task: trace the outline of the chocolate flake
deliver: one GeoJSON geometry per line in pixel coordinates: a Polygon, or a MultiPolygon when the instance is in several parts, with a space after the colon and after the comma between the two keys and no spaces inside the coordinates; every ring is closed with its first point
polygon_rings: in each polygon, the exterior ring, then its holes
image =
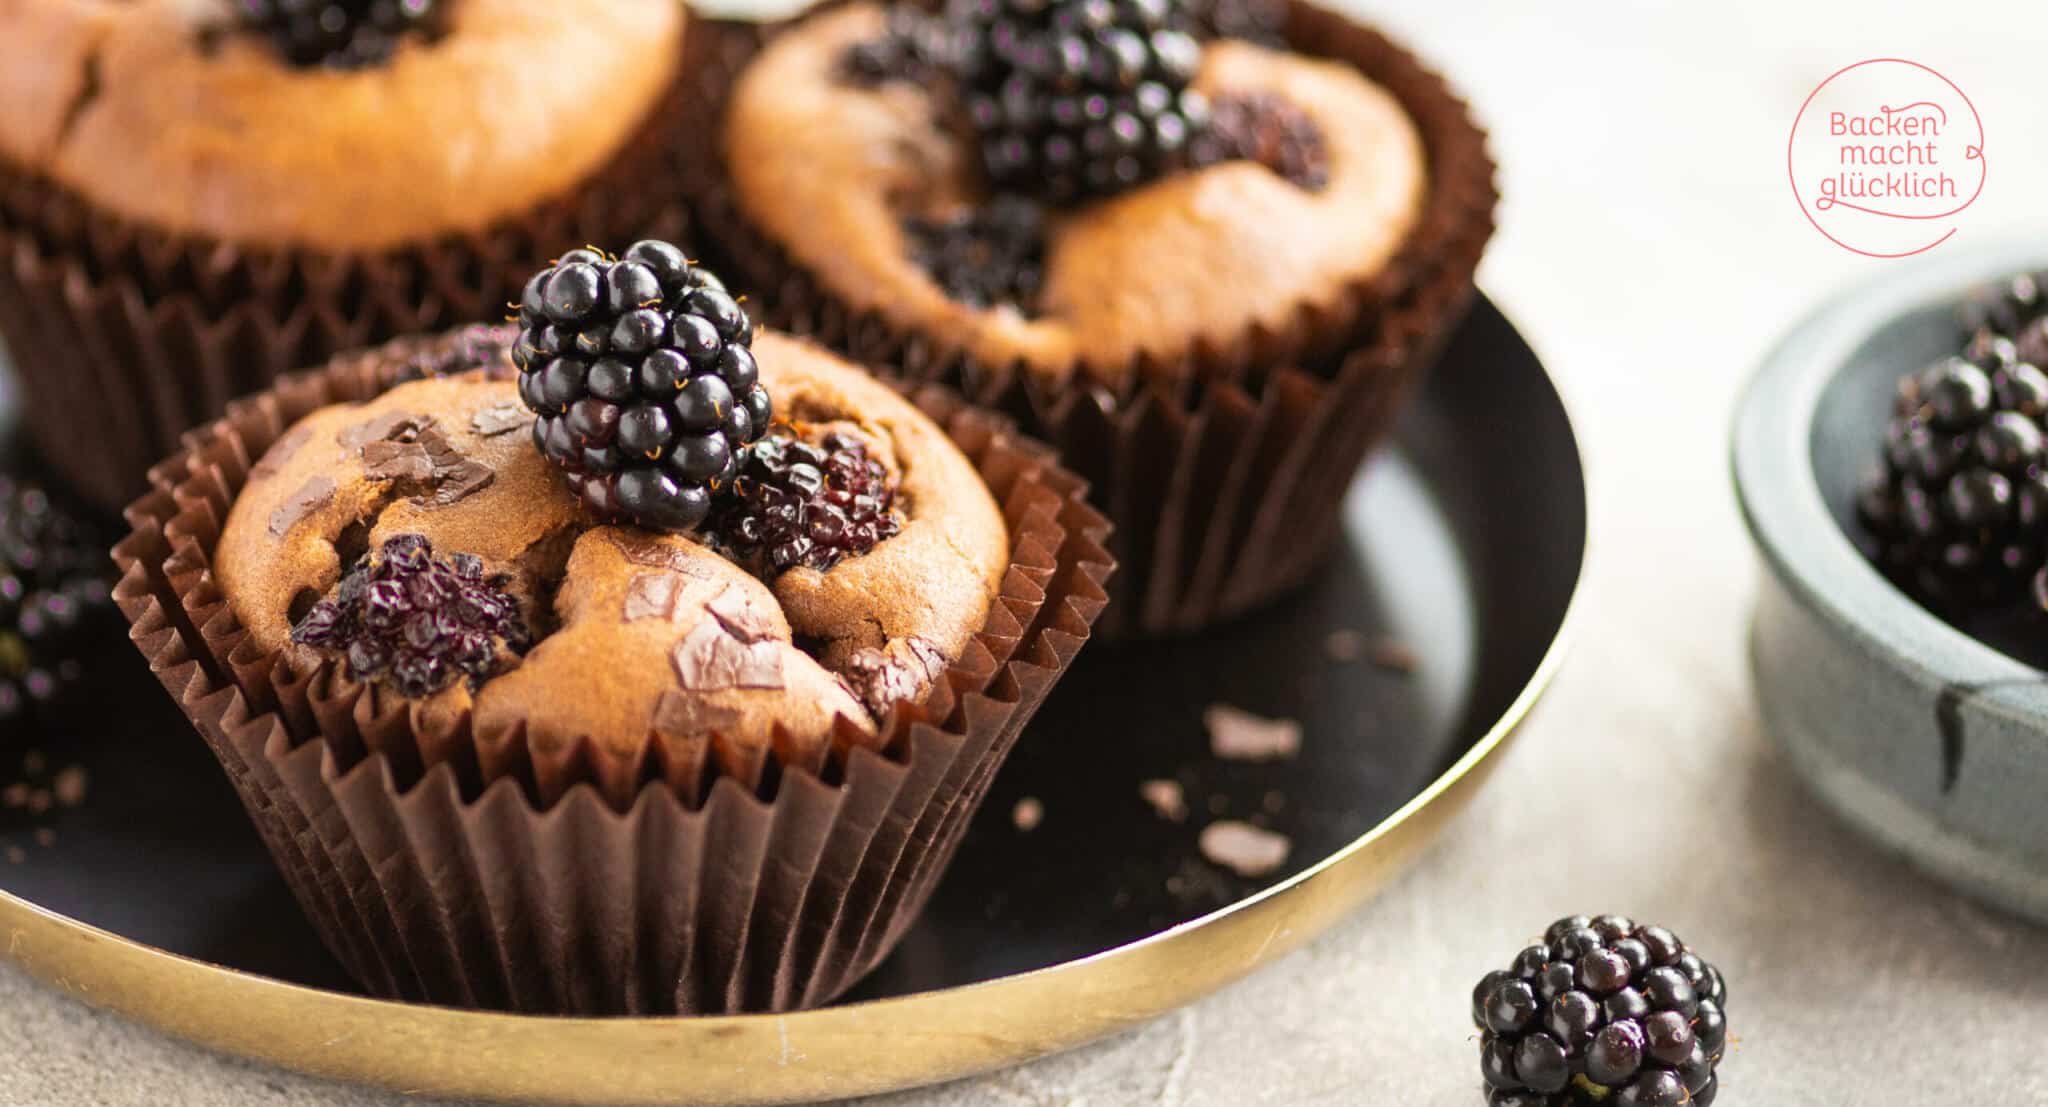
{"type": "Polygon", "coordinates": [[[729,586],[706,605],[706,610],[733,636],[743,642],[751,644],[772,638],[775,632],[774,626],[755,606],[746,592],[737,586],[729,586]]]}
{"type": "Polygon", "coordinates": [[[361,456],[365,466],[365,475],[371,480],[427,483],[433,478],[434,465],[424,446],[416,442],[379,440],[366,443],[361,447],[361,456]]]}
{"type": "Polygon", "coordinates": [[[507,400],[482,408],[473,414],[470,425],[474,433],[484,437],[494,437],[526,428],[533,421],[533,415],[517,401],[507,400]]]}
{"type": "Polygon", "coordinates": [[[914,636],[893,644],[890,650],[865,647],[855,651],[847,660],[841,678],[877,719],[883,718],[892,706],[921,697],[934,681],[944,673],[947,664],[943,654],[929,641],[914,636]]]}
{"type": "Polygon", "coordinates": [[[663,693],[656,705],[652,725],[657,732],[672,737],[690,737],[725,731],[740,721],[741,713],[732,708],[708,702],[703,696],[682,691],[670,690],[663,693]]]}
{"type": "Polygon", "coordinates": [[[1236,761],[1267,761],[1291,759],[1299,752],[1302,736],[1301,724],[1293,719],[1268,719],[1219,702],[1208,707],[1203,712],[1204,723],[1209,732],[1212,755],[1220,759],[1236,761]]]}
{"type": "Polygon", "coordinates": [[[310,438],[313,430],[310,426],[302,424],[293,428],[273,443],[270,447],[252,468],[249,474],[250,481],[267,478],[281,471],[298,451],[310,438]]]}
{"type": "Polygon", "coordinates": [[[1141,797],[1161,819],[1176,823],[1186,821],[1188,810],[1184,790],[1177,781],[1170,779],[1153,779],[1140,782],[1138,790],[1141,797]]]}
{"type": "Polygon", "coordinates": [[[355,449],[373,441],[414,441],[425,430],[435,425],[433,416],[400,411],[391,411],[343,429],[336,436],[336,441],[345,448],[355,449]]]}
{"type": "Polygon", "coordinates": [[[676,574],[664,572],[636,574],[629,584],[623,606],[623,619],[628,622],[651,618],[668,619],[672,617],[681,582],[676,574]]]}
{"type": "Polygon", "coordinates": [[[423,506],[446,507],[494,483],[495,471],[463,455],[437,427],[433,418],[394,412],[348,429],[338,438],[346,444],[358,444],[368,479],[396,483],[402,494],[414,496],[423,506]]]}
{"type": "Polygon", "coordinates": [[[1042,802],[1034,797],[1025,797],[1018,800],[1012,810],[1012,822],[1017,830],[1027,833],[1037,828],[1042,822],[1045,814],[1042,802]]]}
{"type": "Polygon", "coordinates": [[[672,651],[672,661],[680,686],[687,690],[704,692],[738,688],[779,689],[785,687],[778,643],[766,641],[747,644],[734,637],[715,618],[699,621],[672,651]]]}
{"type": "Polygon", "coordinates": [[[1243,877],[1258,877],[1272,873],[1284,863],[1291,849],[1291,840],[1284,835],[1236,820],[1224,820],[1208,824],[1199,835],[1198,847],[1206,859],[1243,877]]]}
{"type": "Polygon", "coordinates": [[[274,538],[282,538],[300,522],[332,501],[336,490],[335,481],[324,475],[314,475],[307,480],[273,512],[269,521],[269,533],[274,538]]]}
{"type": "Polygon", "coordinates": [[[643,533],[614,529],[609,535],[614,546],[627,562],[642,567],[667,570],[698,579],[712,579],[709,569],[689,556],[684,549],[643,533]]]}

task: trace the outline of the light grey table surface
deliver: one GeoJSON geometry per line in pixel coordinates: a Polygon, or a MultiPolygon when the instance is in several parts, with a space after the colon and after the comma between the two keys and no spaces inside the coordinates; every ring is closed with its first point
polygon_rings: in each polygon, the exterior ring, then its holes
{"type": "MultiPolygon", "coordinates": [[[[2032,3],[1526,3],[1511,0],[1359,5],[1455,76],[1493,130],[1506,201],[1481,281],[1551,365],[1574,412],[1592,472],[1595,533],[1574,654],[1546,702],[1469,813],[1389,892],[1312,946],[1223,993],[1119,1039],[982,1080],[870,1101],[887,1107],[1356,1104],[1475,1105],[1476,1049],[1465,1020],[1469,985],[1552,916],[1580,909],[1621,911],[1669,923],[1720,963],[1731,983],[1732,1048],[1723,1105],[2048,1104],[2048,933],[1976,908],[1850,836],[1783,775],[1752,707],[1744,635],[1755,564],[1728,489],[1725,426],[1742,381],[1777,334],[1818,299],[1891,263],[1853,257],[1818,237],[1795,208],[1784,177],[1785,136],[1802,99],[1831,70],[1864,58],[1902,53],[1943,70],[1972,96],[1987,126],[1988,188],[1955,241],[2048,231],[2048,98],[2042,74],[2048,15],[2032,3]]],[[[315,1081],[197,1050],[72,1001],[0,968],[0,1103],[233,1107],[282,1103],[366,1107],[419,1101],[315,1081]]]]}

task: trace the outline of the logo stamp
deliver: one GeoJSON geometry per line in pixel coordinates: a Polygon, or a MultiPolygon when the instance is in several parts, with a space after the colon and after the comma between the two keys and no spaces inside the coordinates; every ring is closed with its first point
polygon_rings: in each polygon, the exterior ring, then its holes
{"type": "Polygon", "coordinates": [[[1944,75],[1920,63],[1898,58],[1877,58],[1854,63],[1833,73],[1810,94],[1795,119],[1788,144],[1788,169],[1793,193],[1808,221],[1824,236],[1845,249],[1870,257],[1894,258],[1923,253],[1955,235],[1959,218],[1983,192],[1986,170],[1983,122],[1966,94],[1944,75]]]}

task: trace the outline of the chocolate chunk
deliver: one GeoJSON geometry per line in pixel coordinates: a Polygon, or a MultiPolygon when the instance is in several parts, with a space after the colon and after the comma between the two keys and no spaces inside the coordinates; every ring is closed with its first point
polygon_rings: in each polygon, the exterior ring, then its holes
{"type": "Polygon", "coordinates": [[[714,618],[700,621],[672,651],[672,662],[682,689],[697,691],[713,691],[735,688],[777,689],[784,687],[780,649],[775,642],[745,643],[734,637],[714,618]]]}
{"type": "Polygon", "coordinates": [[[269,532],[273,538],[281,538],[300,522],[332,501],[336,488],[335,482],[327,476],[316,475],[309,478],[282,504],[273,513],[269,521],[269,532]]]}
{"type": "Polygon", "coordinates": [[[435,469],[433,492],[422,500],[426,504],[439,507],[449,506],[491,485],[495,479],[495,471],[480,462],[465,459],[451,466],[435,469]]]}
{"type": "Polygon", "coordinates": [[[1012,811],[1012,822],[1016,829],[1022,832],[1030,832],[1042,823],[1045,811],[1042,802],[1033,797],[1025,797],[1018,800],[1012,811]]]}
{"type": "Polygon", "coordinates": [[[754,643],[775,637],[775,627],[757,608],[745,591],[737,586],[729,586],[706,605],[706,610],[732,635],[745,643],[754,643]]]}
{"type": "Polygon", "coordinates": [[[623,620],[630,622],[648,618],[671,618],[680,588],[681,580],[673,572],[637,573],[629,584],[623,607],[623,620]]]}
{"type": "Polygon", "coordinates": [[[883,718],[896,703],[920,699],[946,670],[946,660],[937,648],[924,639],[912,637],[893,644],[888,651],[865,646],[849,656],[839,676],[877,719],[883,718]]]}
{"type": "Polygon", "coordinates": [[[729,729],[740,721],[741,715],[737,710],[708,702],[700,695],[671,689],[663,693],[656,705],[652,725],[657,732],[673,737],[691,737],[729,729]]]}
{"type": "Polygon", "coordinates": [[[361,446],[361,456],[365,466],[365,476],[372,480],[385,481],[398,481],[424,485],[432,480],[435,467],[425,448],[416,441],[373,440],[361,446]]]}
{"type": "Polygon", "coordinates": [[[482,408],[473,414],[470,425],[474,433],[484,437],[494,437],[527,428],[535,417],[518,401],[507,400],[482,408]]]}
{"type": "Polygon", "coordinates": [[[1380,668],[1403,674],[1413,673],[1419,662],[1419,658],[1412,648],[1401,642],[1391,639],[1383,639],[1374,644],[1371,656],[1372,663],[1380,668]]]}
{"type": "Polygon", "coordinates": [[[1272,873],[1284,863],[1291,849],[1291,840],[1285,836],[1241,821],[1225,820],[1209,824],[1199,835],[1198,847],[1206,859],[1243,877],[1258,877],[1272,873]]]}
{"type": "Polygon", "coordinates": [[[692,558],[684,548],[642,533],[614,529],[610,535],[613,545],[628,563],[650,568],[665,569],[698,579],[710,579],[710,570],[692,558]]]}
{"type": "Polygon", "coordinates": [[[434,426],[434,416],[398,411],[388,412],[344,429],[337,434],[336,441],[344,447],[353,449],[375,441],[414,441],[425,430],[434,426]]]}
{"type": "Polygon", "coordinates": [[[300,448],[311,438],[312,427],[302,424],[293,428],[273,443],[250,471],[249,477],[251,481],[272,476],[283,469],[300,448]]]}
{"type": "Polygon", "coordinates": [[[1222,759],[1240,761],[1266,761],[1291,759],[1299,752],[1302,736],[1300,723],[1292,719],[1268,719],[1225,704],[1212,704],[1203,712],[1204,723],[1209,732],[1212,755],[1222,759]]]}
{"type": "Polygon", "coordinates": [[[1170,779],[1143,780],[1139,785],[1139,794],[1161,819],[1176,823],[1183,822],[1188,814],[1184,790],[1178,782],[1170,779]]]}

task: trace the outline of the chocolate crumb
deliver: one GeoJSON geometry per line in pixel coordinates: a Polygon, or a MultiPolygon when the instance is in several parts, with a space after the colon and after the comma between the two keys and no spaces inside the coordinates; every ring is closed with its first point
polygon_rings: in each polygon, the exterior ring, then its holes
{"type": "Polygon", "coordinates": [[[1212,814],[1221,814],[1227,810],[1229,805],[1227,796],[1219,793],[1210,796],[1206,802],[1207,810],[1212,814]]]}
{"type": "Polygon", "coordinates": [[[332,501],[336,488],[335,481],[324,475],[313,475],[274,511],[269,521],[269,533],[274,538],[282,538],[300,522],[332,501]]]}
{"type": "Polygon", "coordinates": [[[1331,660],[1341,662],[1352,662],[1364,655],[1366,644],[1365,636],[1354,630],[1337,630],[1331,632],[1326,636],[1324,644],[1325,653],[1331,660]]]}
{"type": "Polygon", "coordinates": [[[532,423],[533,416],[520,402],[507,400],[480,409],[473,414],[470,423],[472,431],[481,437],[494,437],[526,428],[532,423]]]}
{"type": "Polygon", "coordinates": [[[31,749],[24,754],[21,764],[22,771],[32,776],[39,776],[45,772],[47,767],[47,757],[42,751],[31,749]]]}
{"type": "Polygon", "coordinates": [[[1028,833],[1038,827],[1043,822],[1044,810],[1042,802],[1032,797],[1025,797],[1017,801],[1012,811],[1012,822],[1017,830],[1028,833]]]}
{"type": "Polygon", "coordinates": [[[1371,655],[1372,664],[1383,669],[1404,674],[1414,673],[1420,660],[1413,649],[1401,642],[1387,637],[1374,642],[1371,655]]]}
{"type": "Polygon", "coordinates": [[[5,854],[7,862],[12,865],[20,865],[26,861],[26,853],[21,847],[9,845],[6,849],[5,854]]]}
{"type": "Polygon", "coordinates": [[[1203,829],[1198,840],[1198,847],[1206,859],[1243,877],[1260,877],[1277,870],[1285,861],[1291,849],[1291,840],[1285,836],[1241,821],[1225,820],[1212,823],[1203,829]]]}
{"type": "Polygon", "coordinates": [[[85,768],[73,765],[59,771],[53,780],[53,790],[56,801],[61,807],[72,808],[80,806],[85,800],[88,792],[89,778],[85,768]]]}
{"type": "Polygon", "coordinates": [[[1203,718],[1210,735],[1211,753],[1220,759],[1238,761],[1267,761],[1291,759],[1299,752],[1303,731],[1298,721],[1291,719],[1270,719],[1221,703],[1211,705],[1204,710],[1203,718]]]}
{"type": "Polygon", "coordinates": [[[15,782],[7,785],[0,792],[0,804],[9,809],[16,810],[27,808],[30,788],[26,782],[15,782]]]}
{"type": "Polygon", "coordinates": [[[1286,807],[1286,798],[1283,793],[1276,790],[1268,790],[1262,798],[1262,807],[1265,812],[1271,814],[1277,814],[1286,807]]]}
{"type": "Polygon", "coordinates": [[[1153,779],[1140,782],[1138,789],[1140,795],[1159,817],[1167,821],[1177,823],[1185,821],[1188,811],[1184,790],[1178,782],[1170,779],[1153,779]]]}
{"type": "Polygon", "coordinates": [[[55,830],[49,827],[38,827],[33,834],[34,840],[39,847],[49,848],[55,845],[57,838],[55,830]]]}

